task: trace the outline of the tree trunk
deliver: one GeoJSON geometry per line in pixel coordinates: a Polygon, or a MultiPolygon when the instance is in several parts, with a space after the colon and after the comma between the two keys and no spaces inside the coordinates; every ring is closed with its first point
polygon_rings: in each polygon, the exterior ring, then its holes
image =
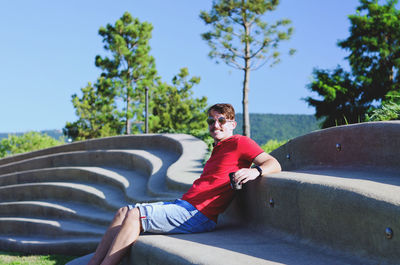
{"type": "Polygon", "coordinates": [[[243,107],[243,135],[250,137],[250,119],[248,107],[248,102],[249,86],[249,82],[250,70],[248,69],[244,69],[244,73],[243,90],[243,99],[242,103],[243,107]]]}
{"type": "Polygon", "coordinates": [[[245,49],[244,54],[245,52],[244,61],[245,65],[243,70],[244,70],[243,92],[243,99],[242,103],[243,107],[243,135],[250,137],[250,117],[248,107],[249,82],[250,78],[250,45],[249,40],[247,37],[251,36],[250,35],[249,25],[247,23],[247,19],[245,11],[243,14],[243,22],[246,38],[247,38],[245,44],[245,49]]]}

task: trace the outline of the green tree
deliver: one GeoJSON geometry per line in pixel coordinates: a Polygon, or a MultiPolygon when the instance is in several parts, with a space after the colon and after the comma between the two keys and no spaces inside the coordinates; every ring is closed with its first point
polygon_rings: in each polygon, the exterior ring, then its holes
{"type": "MultiPolygon", "coordinates": [[[[287,19],[278,20],[274,23],[267,23],[263,17],[266,12],[275,10],[279,3],[279,0],[219,0],[213,2],[212,8],[210,12],[201,11],[200,17],[206,24],[211,26],[212,30],[202,34],[203,39],[208,43],[211,49],[209,54],[210,58],[216,59],[217,63],[221,61],[232,67],[243,71],[244,75],[243,88],[243,134],[250,137],[250,123],[248,105],[249,84],[250,78],[250,71],[258,69],[268,62],[271,66],[279,62],[280,55],[278,49],[280,42],[288,39],[292,36],[293,28],[287,26],[292,22],[287,19]]],[[[290,50],[290,54],[293,54],[294,50],[290,50]]]]}
{"type": "Polygon", "coordinates": [[[360,0],[360,5],[357,9],[356,14],[348,16],[351,23],[350,32],[350,36],[345,40],[339,42],[338,46],[351,53],[347,58],[351,66],[352,72],[361,82],[364,90],[361,101],[368,102],[375,100],[382,100],[391,91],[400,91],[399,75],[400,63],[400,12],[395,6],[398,0],[388,0],[385,5],[380,5],[377,0],[360,0]]]}
{"type": "Polygon", "coordinates": [[[0,158],[11,155],[22,153],[29,152],[46,148],[58,145],[64,144],[63,139],[57,140],[51,137],[46,134],[42,134],[38,132],[29,132],[19,136],[13,135],[9,135],[8,138],[5,138],[0,141],[0,158]]]}
{"type": "Polygon", "coordinates": [[[99,33],[103,38],[104,46],[105,50],[111,53],[110,57],[97,55],[95,61],[96,66],[103,70],[102,76],[112,80],[113,85],[117,92],[117,96],[123,103],[124,107],[119,111],[119,115],[125,119],[125,130],[126,134],[131,134],[131,119],[134,118],[139,121],[143,119],[143,108],[145,87],[151,88],[153,84],[156,73],[154,58],[149,55],[150,50],[149,41],[151,37],[152,25],[146,22],[141,23],[137,18],[134,18],[126,11],[121,18],[115,22],[115,25],[108,24],[105,28],[101,26],[99,33]]]}
{"type": "Polygon", "coordinates": [[[337,125],[345,125],[351,123],[356,123],[361,121],[369,107],[369,104],[363,103],[362,98],[363,88],[348,72],[344,71],[341,67],[337,67],[334,71],[314,69],[313,76],[314,81],[309,85],[309,89],[317,93],[324,98],[320,99],[316,99],[309,97],[305,99],[309,105],[314,106],[316,110],[315,117],[321,121],[321,127],[325,128],[337,125]]]}
{"type": "Polygon", "coordinates": [[[338,42],[338,46],[350,52],[346,59],[350,62],[351,71],[347,72],[340,67],[332,71],[315,69],[313,74],[314,79],[308,88],[319,94],[323,99],[316,99],[309,97],[305,99],[309,105],[316,108],[316,117],[322,119],[323,128],[338,125],[365,121],[365,114],[373,108],[375,103],[384,101],[386,97],[394,97],[399,95],[400,89],[399,85],[400,49],[400,13],[395,7],[397,0],[388,0],[385,5],[380,5],[377,0],[360,0],[360,5],[357,9],[356,14],[349,16],[351,24],[350,35],[347,39],[338,42]]]}
{"type": "Polygon", "coordinates": [[[76,115],[80,118],[78,120],[72,123],[68,122],[63,130],[64,135],[75,140],[81,140],[116,135],[121,134],[123,128],[123,124],[119,119],[116,108],[115,99],[115,92],[111,80],[101,77],[97,81],[94,86],[90,83],[85,87],[81,89],[82,93],[82,97],[80,99],[76,94],[72,95],[72,102],[76,111],[76,115]]]}
{"type": "Polygon", "coordinates": [[[200,78],[195,76],[189,79],[189,73],[187,68],[181,68],[179,74],[173,77],[172,81],[172,85],[159,81],[157,87],[153,92],[151,99],[151,115],[149,118],[149,124],[150,132],[173,132],[188,133],[192,134],[207,128],[206,120],[207,116],[206,112],[207,102],[207,98],[203,97],[199,99],[193,97],[192,87],[200,82],[200,78]]]}

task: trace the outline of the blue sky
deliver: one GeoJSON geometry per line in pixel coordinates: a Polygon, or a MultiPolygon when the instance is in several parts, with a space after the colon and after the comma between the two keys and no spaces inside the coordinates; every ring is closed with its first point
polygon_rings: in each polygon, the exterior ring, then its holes
{"type": "MultiPolygon", "coordinates": [[[[229,102],[233,104],[237,112],[242,112],[242,72],[222,64],[216,64],[207,56],[209,48],[199,35],[208,29],[198,16],[201,10],[210,11],[212,0],[129,0],[106,1],[102,0],[75,0],[61,1],[41,0],[37,1],[21,0],[1,0],[0,8],[0,132],[22,132],[31,130],[62,129],[67,121],[77,120],[70,96],[75,93],[80,95],[80,89],[90,82],[94,82],[101,72],[94,66],[94,59],[97,54],[104,54],[102,39],[98,34],[98,28],[117,21],[126,10],[142,21],[152,22],[154,28],[150,44],[159,75],[167,82],[183,67],[188,67],[190,74],[202,77],[200,84],[193,89],[196,97],[207,96],[209,105],[220,102],[229,102]]],[[[278,9],[265,18],[271,22],[281,18],[290,18],[295,31],[291,40],[281,45],[280,51],[284,53],[294,47],[298,52],[293,56],[282,56],[282,62],[272,68],[267,65],[251,74],[250,84],[249,109],[251,113],[314,114],[314,109],[307,106],[302,98],[313,95],[306,87],[310,82],[313,68],[333,69],[339,64],[346,67],[344,57],[348,54],[336,45],[337,41],[348,37],[350,24],[347,16],[354,13],[359,4],[358,0],[281,0],[278,9]]]]}

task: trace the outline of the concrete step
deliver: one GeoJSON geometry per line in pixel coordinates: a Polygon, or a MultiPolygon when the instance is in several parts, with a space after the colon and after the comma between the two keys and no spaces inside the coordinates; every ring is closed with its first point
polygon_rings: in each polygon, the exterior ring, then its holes
{"type": "MultiPolygon", "coordinates": [[[[346,126],[319,131],[291,141],[274,153],[286,171],[268,176],[246,184],[229,209],[221,217],[216,231],[211,233],[187,235],[143,235],[131,250],[130,264],[335,264],[400,264],[400,237],[396,236],[400,230],[400,182],[398,152],[400,144],[399,135],[400,123],[389,122],[346,126]],[[389,239],[385,233],[390,227],[395,235],[389,239]],[[236,226],[225,226],[234,222],[236,226]]],[[[144,201],[172,200],[181,196],[201,173],[203,159],[206,149],[204,143],[188,135],[150,135],[139,136],[113,137],[80,142],[21,155],[0,160],[0,221],[0,249],[9,250],[44,252],[80,255],[92,251],[116,209],[128,203],[144,201]],[[99,226],[99,231],[91,231],[86,228],[99,226]],[[44,230],[42,234],[33,232],[44,230]]]]}
{"type": "Polygon", "coordinates": [[[143,159],[146,160],[147,167],[140,170],[140,166],[135,165],[135,168],[129,168],[130,171],[135,172],[135,174],[129,173],[128,176],[132,182],[135,175],[142,178],[147,174],[146,185],[143,189],[152,197],[167,198],[173,196],[182,195],[181,191],[170,192],[166,188],[165,179],[169,166],[177,159],[176,154],[169,152],[154,151],[150,152],[139,150],[125,150],[121,155],[121,152],[111,150],[112,153],[107,153],[105,158],[103,156],[104,151],[93,151],[88,154],[89,158],[81,153],[59,154],[56,156],[48,156],[35,159],[35,161],[21,161],[12,165],[6,165],[0,168],[0,172],[6,173],[12,170],[25,170],[17,173],[11,173],[0,175],[0,184],[5,185],[12,183],[22,183],[35,181],[49,181],[53,180],[60,181],[64,180],[68,181],[77,180],[89,180],[99,182],[105,182],[118,186],[123,185],[126,189],[130,186],[128,181],[124,176],[115,173],[115,168],[124,169],[127,174],[127,162],[122,166],[120,160],[118,165],[112,162],[112,166],[105,166],[110,164],[111,159],[109,157],[114,155],[123,156],[133,155],[132,159],[137,160],[137,157],[142,157],[138,163],[143,164],[143,159]],[[46,166],[57,165],[57,168],[30,169],[36,166],[38,163],[46,166]],[[80,156],[74,159],[78,161],[69,163],[62,160],[68,160],[70,156],[80,156]],[[92,162],[91,166],[99,163],[99,167],[90,166],[88,160],[92,159],[96,156],[96,162],[92,162]],[[101,163],[101,159],[107,159],[107,162],[101,163]],[[71,166],[65,168],[66,163],[71,166]],[[99,158],[101,153],[102,158],[99,158]],[[86,165],[86,167],[80,165],[86,165]]]}
{"type": "Polygon", "coordinates": [[[37,235],[34,237],[8,236],[0,236],[0,249],[5,250],[12,252],[17,252],[33,254],[51,254],[74,255],[80,256],[81,255],[85,255],[92,252],[96,249],[97,245],[101,238],[97,237],[86,237],[64,238],[60,236],[50,238],[37,235]]]}
{"type": "Polygon", "coordinates": [[[180,197],[195,178],[195,166],[201,165],[201,158],[194,163],[190,160],[197,159],[198,151],[188,149],[196,148],[196,142],[206,149],[205,143],[191,136],[185,135],[147,135],[141,136],[113,137],[80,142],[19,155],[0,160],[0,248],[10,250],[35,253],[58,253],[80,255],[94,250],[97,243],[118,208],[138,202],[170,201],[180,197]],[[174,165],[179,165],[179,169],[185,169],[187,174],[180,174],[179,170],[169,170],[174,165]],[[176,183],[171,186],[167,182],[170,178],[176,183]]]}
{"type": "Polygon", "coordinates": [[[88,225],[87,223],[53,219],[22,218],[18,217],[0,217],[0,232],[2,235],[23,236],[29,236],[40,235],[50,237],[83,237],[87,236],[96,237],[101,237],[104,233],[107,227],[92,224],[88,225]]]}
{"type": "Polygon", "coordinates": [[[173,137],[179,142],[182,147],[180,151],[180,155],[179,159],[168,168],[166,179],[166,187],[171,190],[186,191],[190,188],[192,184],[201,174],[203,169],[203,165],[204,159],[208,151],[207,145],[202,141],[189,135],[181,134],[177,134],[175,135],[169,135],[169,137],[173,137]]]}
{"type": "Polygon", "coordinates": [[[0,187],[0,200],[5,202],[29,200],[38,200],[45,199],[74,201],[99,206],[112,211],[115,210],[128,203],[125,199],[124,193],[114,188],[98,184],[73,183],[63,182],[44,182],[40,183],[30,183],[4,186],[0,187]]]}
{"type": "MultiPolygon", "coordinates": [[[[147,185],[147,191],[150,196],[160,197],[167,196],[172,192],[167,190],[166,181],[166,177],[168,169],[178,158],[175,154],[171,152],[159,151],[154,150],[150,153],[161,160],[159,161],[157,169],[155,166],[151,175],[148,180],[147,185]]],[[[151,160],[154,161],[154,159],[151,160]]]]}
{"type": "Polygon", "coordinates": [[[57,168],[48,168],[24,171],[15,173],[11,173],[0,176],[0,186],[4,186],[16,184],[43,182],[67,182],[103,183],[124,190],[129,201],[137,202],[146,201],[168,200],[182,196],[183,192],[165,190],[157,187],[161,185],[157,181],[165,183],[165,171],[159,170],[155,173],[156,177],[152,179],[151,183],[149,186],[149,177],[142,174],[135,170],[129,170],[121,168],[103,167],[59,167],[57,168]],[[152,191],[149,195],[148,189],[152,184],[152,191]]]}
{"type": "Polygon", "coordinates": [[[161,163],[158,158],[145,151],[141,150],[137,151],[133,150],[95,150],[93,151],[82,151],[65,153],[61,153],[31,158],[29,159],[11,163],[0,166],[0,175],[16,172],[24,171],[43,168],[61,167],[68,166],[98,166],[102,167],[107,166],[116,167],[120,167],[137,170],[144,174],[150,176],[153,171],[153,167],[157,168],[160,167],[159,163],[161,163]],[[149,161],[148,157],[155,160],[153,161],[149,161]]]}
{"type": "MultiPolygon", "coordinates": [[[[347,265],[349,264],[356,265],[380,264],[384,260],[364,259],[355,257],[350,253],[340,252],[321,246],[315,245],[311,243],[281,232],[270,229],[261,231],[237,227],[220,227],[219,229],[210,233],[206,233],[183,235],[142,235],[131,249],[130,255],[123,261],[123,265],[148,264],[180,265],[197,264],[219,265],[224,264],[238,265],[249,264],[256,265],[279,264],[314,265],[347,265]]],[[[87,264],[83,262],[79,264],[87,264]]]]}
{"type": "Polygon", "coordinates": [[[51,154],[56,154],[61,153],[83,151],[116,149],[121,150],[131,149],[144,150],[163,150],[171,152],[175,152],[178,156],[186,149],[186,145],[192,142],[200,141],[196,138],[185,134],[140,134],[136,135],[129,135],[115,136],[96,139],[92,139],[83,141],[79,141],[67,144],[40,150],[7,157],[0,160],[0,165],[3,165],[29,159],[35,157],[45,156],[51,154]]]}
{"type": "Polygon", "coordinates": [[[0,203],[0,217],[17,217],[36,218],[47,219],[45,218],[53,219],[74,220],[106,226],[111,222],[114,212],[104,210],[104,209],[90,205],[79,203],[60,201],[21,201],[15,202],[4,202],[0,203]]]}
{"type": "MultiPolygon", "coordinates": [[[[114,168],[98,167],[59,167],[55,168],[46,168],[23,171],[1,175],[0,176],[0,186],[28,183],[57,181],[62,182],[85,182],[102,183],[124,189],[129,186],[129,181],[122,175],[115,172],[114,168]]],[[[129,171],[138,174],[133,169],[129,171]]]]}
{"type": "Polygon", "coordinates": [[[395,236],[396,232],[400,230],[400,177],[399,172],[388,170],[380,171],[375,168],[337,168],[316,168],[279,173],[247,183],[230,210],[234,209],[231,213],[227,212],[227,216],[222,215],[220,221],[236,219],[241,219],[242,223],[257,227],[261,231],[270,228],[281,230],[305,239],[342,251],[348,251],[360,256],[367,256],[384,257],[400,263],[400,255],[398,251],[400,244],[400,237],[395,236]],[[387,232],[389,228],[395,235],[389,238],[387,232]]]}

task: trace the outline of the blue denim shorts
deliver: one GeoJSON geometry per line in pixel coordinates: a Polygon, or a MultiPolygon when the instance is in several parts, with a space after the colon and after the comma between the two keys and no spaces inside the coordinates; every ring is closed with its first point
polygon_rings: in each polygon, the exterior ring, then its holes
{"type": "Polygon", "coordinates": [[[168,234],[169,233],[195,233],[211,231],[215,228],[216,224],[215,222],[211,220],[186,201],[179,199],[172,202],[139,203],[134,205],[128,205],[128,209],[139,208],[143,232],[158,233],[168,234]]]}

